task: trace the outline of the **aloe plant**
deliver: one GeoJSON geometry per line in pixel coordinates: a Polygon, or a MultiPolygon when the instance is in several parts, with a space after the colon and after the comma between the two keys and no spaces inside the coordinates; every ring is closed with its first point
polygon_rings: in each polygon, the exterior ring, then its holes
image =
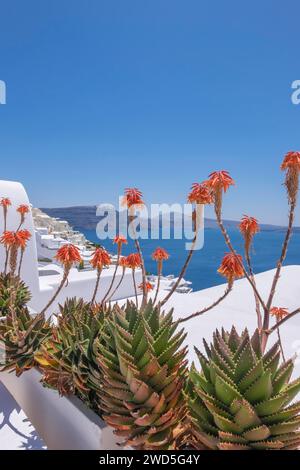
{"type": "Polygon", "coordinates": [[[45,321],[44,316],[39,314],[35,316],[31,315],[26,307],[18,310],[17,316],[13,317],[9,315],[4,319],[0,321],[0,357],[2,357],[0,365],[2,371],[7,370],[15,370],[17,376],[21,375],[24,371],[32,368],[35,364],[34,355],[42,343],[50,333],[50,325],[48,321],[45,321]]]}
{"type": "Polygon", "coordinates": [[[0,273],[0,317],[6,316],[9,310],[10,304],[11,295],[13,292],[14,298],[14,309],[17,311],[24,307],[30,301],[31,297],[30,291],[23,281],[16,277],[9,274],[0,273]]]}
{"type": "Polygon", "coordinates": [[[177,324],[172,321],[172,311],[164,315],[151,301],[141,309],[137,309],[133,303],[129,302],[122,308],[115,305],[110,315],[106,320],[102,336],[95,349],[97,361],[101,366],[102,376],[102,390],[100,396],[100,404],[105,422],[113,427],[116,435],[124,439],[123,444],[139,449],[165,449],[174,448],[176,439],[181,430],[181,421],[185,413],[185,406],[182,394],[182,390],[186,368],[186,348],[180,348],[186,336],[183,329],[176,333],[177,324]]]}
{"type": "Polygon", "coordinates": [[[257,330],[251,339],[246,329],[240,336],[234,328],[229,332],[216,330],[213,336],[213,341],[210,346],[204,341],[206,356],[196,349],[197,354],[202,368],[202,372],[198,372],[193,364],[190,371],[188,384],[185,393],[188,404],[189,412],[193,425],[193,446],[204,445],[210,449],[232,450],[263,449],[297,449],[300,444],[300,402],[292,403],[300,389],[300,379],[289,382],[294,368],[293,358],[279,366],[280,358],[280,350],[279,343],[275,343],[267,353],[262,354],[260,337],[257,330]]]}
{"type": "MultiPolygon", "coordinates": [[[[102,307],[93,305],[75,298],[71,299],[67,299],[64,305],[59,307],[60,310],[57,316],[57,324],[53,327],[51,336],[41,346],[35,358],[43,372],[42,382],[44,385],[58,390],[61,395],[66,395],[74,393],[80,397],[88,406],[93,406],[94,400],[94,389],[101,386],[99,380],[90,387],[88,382],[93,368],[94,359],[93,354],[93,343],[103,324],[104,312],[102,307]]],[[[100,369],[96,365],[94,369],[100,369]]]]}

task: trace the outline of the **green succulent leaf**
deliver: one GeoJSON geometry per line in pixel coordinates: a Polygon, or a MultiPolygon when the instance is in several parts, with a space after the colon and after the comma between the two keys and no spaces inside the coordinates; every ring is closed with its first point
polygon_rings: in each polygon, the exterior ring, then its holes
{"type": "Polygon", "coordinates": [[[202,370],[202,374],[198,372],[193,364],[190,373],[190,380],[185,392],[193,427],[193,435],[200,443],[208,448],[224,450],[258,450],[295,449],[300,446],[300,407],[299,402],[288,406],[300,390],[300,378],[290,383],[293,366],[293,360],[288,361],[279,366],[280,351],[279,342],[275,343],[263,356],[262,351],[260,334],[257,329],[251,339],[248,332],[244,330],[240,336],[234,327],[229,332],[217,330],[213,336],[213,343],[210,348],[205,340],[204,345],[208,357],[197,351],[202,370]],[[207,384],[212,385],[207,394],[207,384]]]}
{"type": "Polygon", "coordinates": [[[250,403],[254,404],[267,399],[271,397],[273,392],[273,389],[271,377],[271,374],[268,370],[265,374],[258,378],[256,382],[255,382],[246,390],[244,394],[246,398],[250,403]]]}

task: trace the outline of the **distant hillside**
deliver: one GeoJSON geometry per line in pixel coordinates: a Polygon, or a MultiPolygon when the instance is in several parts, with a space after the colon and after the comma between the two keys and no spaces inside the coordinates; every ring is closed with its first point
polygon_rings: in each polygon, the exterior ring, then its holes
{"type": "MultiPolygon", "coordinates": [[[[100,218],[96,216],[96,206],[76,206],[72,207],[52,208],[41,208],[41,210],[50,216],[59,218],[68,221],[73,228],[77,230],[82,230],[95,229],[98,222],[99,222],[100,218]]],[[[285,227],[281,226],[266,224],[261,224],[261,231],[281,231],[285,230],[285,227]]],[[[205,228],[217,228],[216,220],[209,218],[205,218],[205,228]]],[[[238,222],[231,220],[224,220],[226,227],[232,229],[237,228],[238,222]]],[[[171,224],[174,223],[174,214],[171,214],[171,224]]],[[[300,226],[293,229],[296,232],[300,232],[300,226]]]]}

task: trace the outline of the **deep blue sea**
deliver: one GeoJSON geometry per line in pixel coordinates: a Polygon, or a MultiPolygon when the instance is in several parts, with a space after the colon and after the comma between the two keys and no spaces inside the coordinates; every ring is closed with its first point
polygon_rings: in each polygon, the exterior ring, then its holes
{"type": "MultiPolygon", "coordinates": [[[[225,281],[217,272],[218,267],[225,252],[228,252],[223,238],[218,229],[212,228],[206,228],[204,238],[204,245],[202,249],[195,252],[185,275],[185,279],[191,281],[193,289],[197,290],[213,286],[225,281]]],[[[281,248],[283,239],[285,234],[284,230],[268,231],[259,232],[255,238],[252,253],[252,260],[255,272],[258,273],[275,267],[281,248]]],[[[185,240],[152,240],[140,240],[144,255],[147,271],[151,273],[156,273],[156,264],[151,258],[151,254],[158,245],[167,250],[170,255],[169,260],[164,262],[163,273],[165,275],[171,274],[178,275],[187,255],[185,248],[185,240]]],[[[294,233],[289,249],[285,264],[300,264],[300,233],[294,233]]],[[[116,248],[110,240],[98,240],[95,230],[86,230],[80,229],[89,240],[99,243],[111,252],[115,252],[116,248]]],[[[236,228],[228,231],[234,245],[239,253],[243,253],[243,241],[239,232],[236,228]]],[[[133,251],[136,251],[131,240],[128,245],[124,247],[124,255],[128,254],[133,251]]]]}

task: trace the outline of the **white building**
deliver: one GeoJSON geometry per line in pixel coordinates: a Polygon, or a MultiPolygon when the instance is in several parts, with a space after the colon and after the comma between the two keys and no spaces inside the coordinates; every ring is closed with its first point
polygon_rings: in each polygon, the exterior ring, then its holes
{"type": "Polygon", "coordinates": [[[36,240],[38,260],[50,260],[55,263],[54,255],[55,256],[57,250],[66,243],[72,243],[78,248],[84,261],[85,268],[89,268],[89,264],[88,262],[93,251],[88,247],[90,245],[83,234],[78,231],[74,231],[67,221],[51,217],[37,208],[32,208],[32,215],[36,240]]]}

